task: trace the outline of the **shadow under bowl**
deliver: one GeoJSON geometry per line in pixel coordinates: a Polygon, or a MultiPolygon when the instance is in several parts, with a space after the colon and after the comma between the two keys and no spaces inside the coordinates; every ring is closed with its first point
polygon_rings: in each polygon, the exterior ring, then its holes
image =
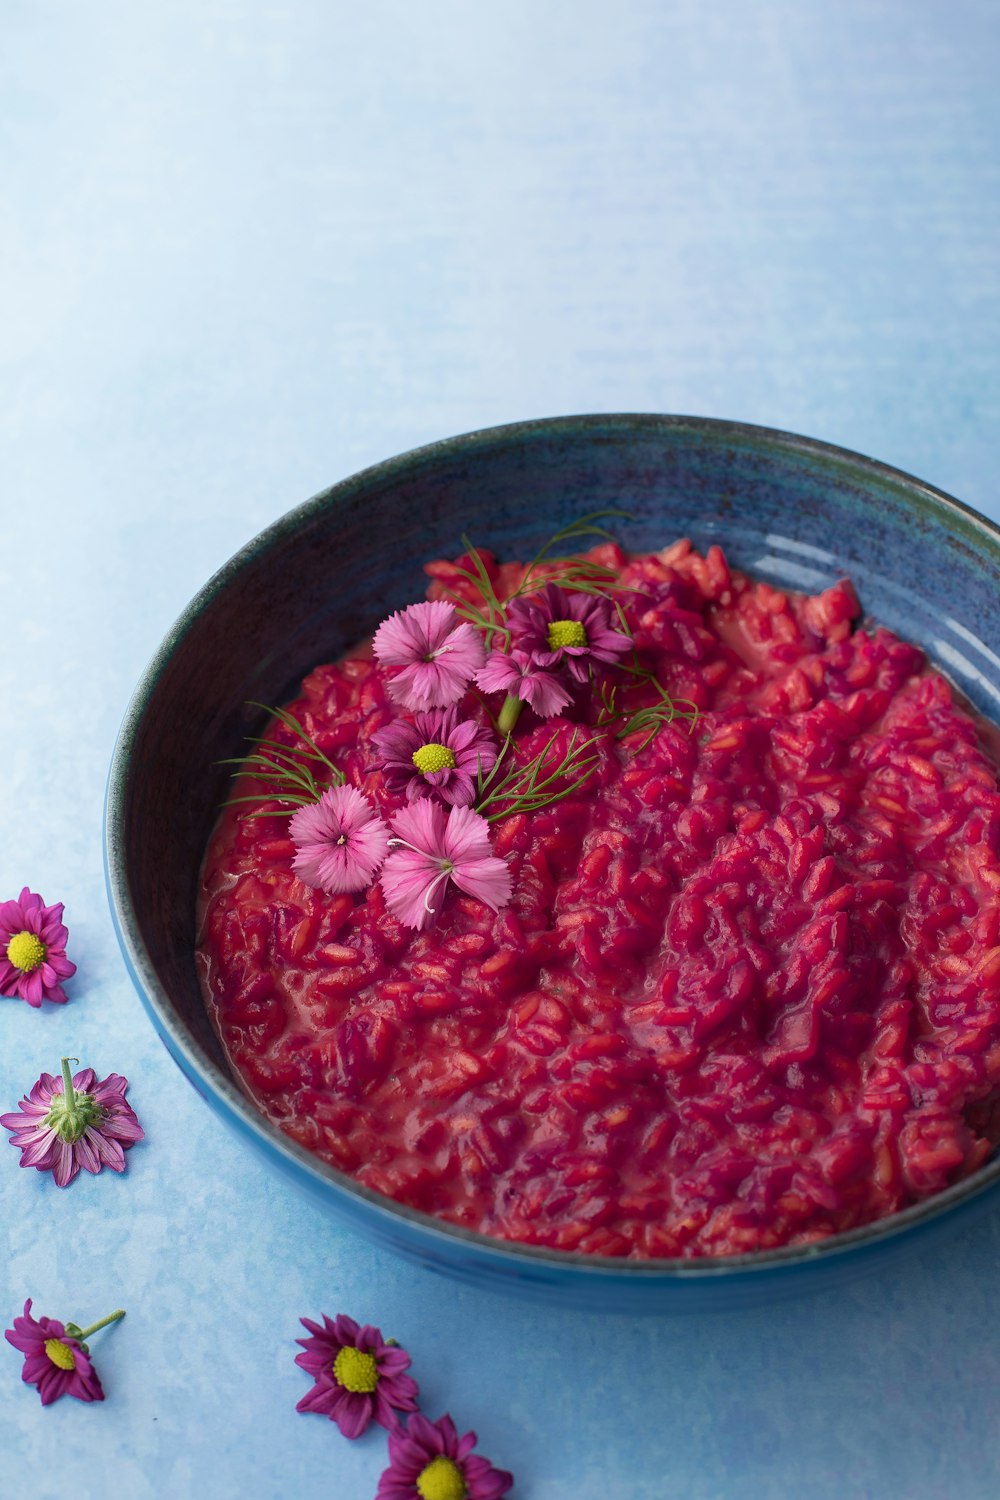
{"type": "Polygon", "coordinates": [[[280,704],[296,694],[303,676],[371,631],[386,614],[424,596],[424,561],[457,554],[463,532],[504,559],[531,556],[553,532],[585,513],[612,508],[629,512],[615,531],[627,550],[655,550],[686,534],[701,551],[719,541],[733,565],[780,586],[816,591],[849,574],[867,614],[925,649],[983,715],[1000,719],[1000,529],[958,502],[883,464],[795,435],[723,421],[647,415],[595,415],[526,422],[449,439],[387,461],[333,486],[260,533],[206,584],[171,630],[135,691],[111,763],[105,818],[105,860],[112,916],[128,969],[152,1022],[178,1065],[209,1106],[261,1156],[352,1229],[426,1267],[485,1288],[522,1292],[566,1307],[624,1312],[708,1311],[826,1287],[954,1230],[996,1202],[1000,1163],[994,1159],[951,1189],[894,1216],[814,1245],[716,1259],[638,1261],[588,1256],[519,1245],[463,1230],[382,1197],[312,1156],[265,1119],[234,1081],[203,1005],[194,965],[196,891],[201,860],[229,778],[218,762],[241,751],[244,735],[261,727],[247,701],[280,704]]]}

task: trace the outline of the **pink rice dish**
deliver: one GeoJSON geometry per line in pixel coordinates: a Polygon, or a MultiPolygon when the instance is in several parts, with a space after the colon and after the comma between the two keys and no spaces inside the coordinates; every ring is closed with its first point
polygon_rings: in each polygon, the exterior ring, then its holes
{"type": "MultiPolygon", "coordinates": [[[[807,598],[732,571],[718,545],[702,556],[681,540],[658,554],[631,558],[610,542],[586,555],[616,570],[634,592],[620,595],[639,656],[674,698],[692,700],[700,717],[666,725],[652,739],[604,737],[598,771],[583,789],[544,810],[492,823],[493,851],[509,863],[514,896],[499,913],[453,888],[432,926],[417,932],[392,917],[378,881],[359,894],[325,895],[294,876],[287,814],[252,818],[247,805],[225,808],[209,843],[200,897],[198,967],[210,1013],[234,1069],[266,1117],[323,1160],[388,1198],[489,1236],[568,1251],[632,1258],[723,1256],[819,1241],[926,1199],[982,1165],[1000,1135],[1000,793],[982,727],[916,647],[865,623],[848,580],[807,598]]],[[[372,772],[372,737],[398,713],[369,645],[311,673],[290,708],[320,747],[386,818],[406,802],[372,772]]],[[[559,717],[521,716],[515,753],[526,756],[596,720],[596,703],[584,693],[559,717]]],[[[430,599],[469,590],[450,562],[430,563],[430,599]]],[[[517,588],[524,569],[483,557],[501,599],[517,588]]],[[[487,723],[481,699],[470,691],[462,711],[487,723]]],[[[265,737],[291,745],[295,733],[273,721],[265,737]]],[[[649,687],[628,687],[636,705],[649,687]]]]}

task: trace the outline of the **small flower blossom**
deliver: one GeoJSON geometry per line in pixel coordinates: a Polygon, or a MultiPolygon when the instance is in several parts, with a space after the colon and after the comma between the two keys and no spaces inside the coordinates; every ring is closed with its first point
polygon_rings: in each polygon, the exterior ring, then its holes
{"type": "Polygon", "coordinates": [[[124,1098],[129,1081],[116,1073],[98,1082],[94,1069],[86,1068],[71,1077],[69,1064],[76,1059],[62,1059],[62,1082],[44,1072],[14,1112],[0,1116],[0,1124],[12,1133],[10,1143],[22,1151],[20,1166],[52,1171],[58,1187],[66,1187],[82,1168],[95,1175],[105,1166],[120,1174],[126,1167],[124,1151],[145,1135],[134,1113],[124,1098]]]}
{"type": "Polygon", "coordinates": [[[416,1412],[418,1385],[406,1372],[411,1358],[400,1346],[384,1341],[380,1330],[369,1325],[361,1326],[342,1313],[333,1320],[324,1315],[322,1325],[305,1318],[300,1320],[312,1337],[298,1340],[304,1352],[296,1356],[295,1363],[314,1377],[315,1384],[297,1404],[296,1411],[320,1413],[336,1423],[345,1437],[358,1438],[373,1420],[390,1431],[399,1425],[398,1412],[416,1412]]]}
{"type": "Polygon", "coordinates": [[[592,661],[615,664],[630,650],[630,637],[612,627],[612,604],[607,598],[575,590],[565,590],[550,582],[537,593],[513,600],[507,610],[513,648],[526,652],[542,668],[564,667],[577,683],[586,682],[592,661]]]}
{"type": "Polygon", "coordinates": [[[492,651],[484,666],[476,675],[476,684],[484,692],[502,691],[510,697],[527,703],[541,717],[548,717],[558,713],[571,702],[571,696],[555,673],[540,666],[527,652],[514,648],[509,654],[492,651]]]}
{"type": "Polygon", "coordinates": [[[368,799],[353,786],[339,785],[327,789],[317,803],[300,808],[290,819],[289,832],[296,846],[291,869],[305,883],[331,894],[362,890],[370,885],[387,852],[389,832],[368,799]]]}
{"type": "Polygon", "coordinates": [[[99,1378],[92,1365],[84,1339],[98,1329],[123,1317],[125,1312],[119,1310],[85,1330],[44,1316],[37,1320],[31,1315],[32,1299],[25,1301],[23,1316],[14,1318],[14,1328],[5,1330],[5,1339],[24,1355],[22,1381],[36,1386],[43,1405],[48,1405],[65,1394],[85,1402],[101,1401],[105,1399],[99,1378]]]}
{"type": "Polygon", "coordinates": [[[376,1500],[502,1500],[513,1485],[513,1476],[507,1471],[496,1469],[484,1458],[472,1453],[478,1438],[472,1430],[459,1438],[454,1422],[448,1414],[433,1423],[417,1412],[409,1420],[406,1428],[390,1432],[388,1440],[390,1467],[381,1474],[376,1500]]]}
{"type": "Polygon", "coordinates": [[[440,900],[438,890],[452,880],[462,891],[497,911],[509,901],[513,884],[507,862],[493,855],[487,820],[467,807],[452,807],[446,815],[443,807],[424,798],[399,812],[393,821],[390,846],[394,846],[379,876],[390,911],[400,922],[419,930],[433,922],[440,900]]]}
{"type": "Polygon", "coordinates": [[[452,805],[470,805],[475,797],[478,774],[492,769],[499,751],[494,736],[473,720],[459,720],[457,708],[452,708],[417,715],[414,722],[396,721],[374,734],[373,741],[390,790],[405,791],[409,801],[430,796],[452,805]]]}
{"type": "Polygon", "coordinates": [[[481,635],[467,622],[461,622],[454,606],[444,601],[417,602],[390,616],[378,628],[373,639],[373,652],[383,666],[401,668],[389,678],[388,689],[391,697],[413,712],[448,707],[458,702],[484,659],[485,649],[481,635]]]}
{"type": "Polygon", "coordinates": [[[65,1004],[67,997],[60,982],[76,973],[76,966],[64,956],[68,932],[62,921],[64,906],[61,902],[47,907],[40,897],[25,886],[17,899],[0,903],[0,995],[20,998],[39,1008],[43,999],[65,1004]]]}

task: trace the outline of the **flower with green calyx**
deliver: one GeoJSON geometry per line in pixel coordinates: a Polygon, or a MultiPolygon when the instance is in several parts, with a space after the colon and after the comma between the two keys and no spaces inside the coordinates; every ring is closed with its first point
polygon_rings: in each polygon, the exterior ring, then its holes
{"type": "Polygon", "coordinates": [[[297,1341],[304,1351],[296,1356],[295,1363],[314,1377],[314,1385],[297,1404],[296,1411],[317,1413],[336,1423],[345,1437],[358,1438],[373,1421],[390,1430],[399,1425],[399,1412],[416,1412],[417,1384],[406,1372],[410,1364],[409,1355],[393,1340],[384,1340],[379,1329],[359,1323],[342,1313],[332,1320],[324,1314],[322,1325],[304,1317],[301,1322],[311,1336],[297,1341]]]}
{"type": "Polygon", "coordinates": [[[44,1317],[36,1320],[31,1314],[32,1300],[25,1301],[23,1316],[14,1319],[14,1328],[5,1330],[6,1340],[24,1355],[22,1381],[36,1386],[43,1406],[66,1394],[86,1402],[105,1400],[99,1377],[92,1365],[86,1340],[99,1330],[125,1317],[124,1310],[119,1309],[84,1329],[75,1324],[44,1317]]]}
{"type": "Polygon", "coordinates": [[[58,1186],[66,1187],[82,1169],[96,1175],[105,1166],[117,1172],[125,1171],[125,1151],[145,1135],[125,1096],[129,1080],[115,1073],[100,1081],[91,1067],[72,1075],[70,1064],[79,1059],[61,1058],[62,1081],[44,1072],[18,1107],[18,1111],[0,1116],[0,1124],[11,1133],[11,1143],[22,1151],[20,1166],[52,1172],[58,1186]]]}

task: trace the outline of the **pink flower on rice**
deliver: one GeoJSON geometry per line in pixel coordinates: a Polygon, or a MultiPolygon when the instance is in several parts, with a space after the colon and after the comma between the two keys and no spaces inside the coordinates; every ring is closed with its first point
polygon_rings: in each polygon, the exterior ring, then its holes
{"type": "Polygon", "coordinates": [[[0,994],[9,997],[16,996],[39,1008],[43,999],[65,1004],[67,998],[60,982],[76,973],[76,965],[65,957],[68,932],[62,921],[64,903],[45,906],[40,896],[24,887],[18,899],[0,903],[0,994]]]}
{"type": "Polygon", "coordinates": [[[368,799],[353,786],[339,785],[327,789],[317,803],[301,808],[290,819],[289,832],[297,848],[291,866],[296,875],[307,884],[331,894],[358,891],[370,885],[387,852],[389,832],[368,799]]]}
{"type": "Polygon", "coordinates": [[[452,807],[447,814],[441,806],[427,799],[420,799],[398,813],[392,823],[391,851],[379,877],[390,911],[401,923],[419,930],[433,923],[439,906],[438,889],[453,881],[462,891],[497,911],[510,900],[512,884],[507,862],[493,855],[487,820],[467,807],[452,807]]]}
{"type": "Polygon", "coordinates": [[[83,1169],[95,1175],[105,1166],[118,1173],[125,1171],[125,1151],[145,1135],[125,1097],[128,1080],[114,1073],[99,1082],[93,1069],[87,1067],[71,1077],[69,1066],[71,1059],[62,1059],[62,1081],[44,1072],[14,1112],[0,1116],[0,1125],[12,1133],[10,1143],[21,1151],[20,1167],[52,1172],[57,1185],[65,1188],[83,1169]]]}
{"type": "Polygon", "coordinates": [[[477,673],[476,684],[483,692],[501,692],[527,703],[541,717],[548,717],[558,713],[571,702],[571,696],[556,674],[543,668],[527,653],[515,648],[508,655],[495,650],[491,653],[482,669],[477,673]]]}
{"type": "Polygon", "coordinates": [[[417,1412],[409,1420],[406,1428],[390,1432],[388,1439],[390,1467],[381,1474],[376,1500],[425,1500],[431,1496],[447,1500],[502,1500],[513,1485],[513,1476],[507,1471],[495,1469],[488,1460],[473,1453],[478,1438],[472,1430],[460,1438],[452,1418],[447,1414],[433,1423],[417,1412]]]}
{"type": "Polygon", "coordinates": [[[444,601],[417,602],[390,616],[378,627],[373,639],[373,652],[383,666],[400,669],[389,677],[388,690],[393,699],[413,712],[449,707],[462,697],[470,681],[484,661],[485,649],[481,635],[467,622],[460,621],[454,606],[444,601]]]}
{"type": "Polygon", "coordinates": [[[405,791],[409,801],[430,796],[452,805],[470,805],[475,797],[478,774],[491,770],[499,754],[496,740],[489,730],[469,719],[459,720],[457,708],[417,714],[414,722],[395,721],[373,736],[373,744],[380,757],[387,784],[392,790],[405,791]]]}
{"type": "Polygon", "coordinates": [[[296,1411],[322,1414],[337,1423],[343,1436],[354,1439],[362,1434],[373,1420],[390,1431],[399,1425],[398,1412],[416,1412],[418,1385],[406,1372],[411,1358],[400,1346],[385,1342],[379,1329],[368,1325],[360,1326],[351,1318],[340,1313],[333,1321],[324,1314],[322,1326],[304,1317],[300,1320],[312,1337],[297,1340],[304,1352],[296,1356],[295,1363],[314,1377],[315,1384],[297,1404],[296,1411]]]}
{"type": "Polygon", "coordinates": [[[614,665],[627,653],[632,645],[629,637],[612,626],[612,604],[607,598],[576,590],[563,589],[549,582],[539,592],[512,600],[508,609],[508,621],[513,647],[526,653],[542,668],[565,668],[577,683],[587,681],[592,661],[614,665]]]}
{"type": "Polygon", "coordinates": [[[61,1321],[43,1316],[37,1320],[31,1315],[32,1299],[26,1299],[23,1316],[14,1318],[14,1328],[5,1330],[5,1339],[25,1356],[22,1371],[22,1381],[36,1386],[43,1405],[49,1405],[63,1395],[69,1395],[85,1402],[101,1401],[105,1399],[99,1378],[79,1338],[67,1334],[66,1327],[61,1321]]]}

